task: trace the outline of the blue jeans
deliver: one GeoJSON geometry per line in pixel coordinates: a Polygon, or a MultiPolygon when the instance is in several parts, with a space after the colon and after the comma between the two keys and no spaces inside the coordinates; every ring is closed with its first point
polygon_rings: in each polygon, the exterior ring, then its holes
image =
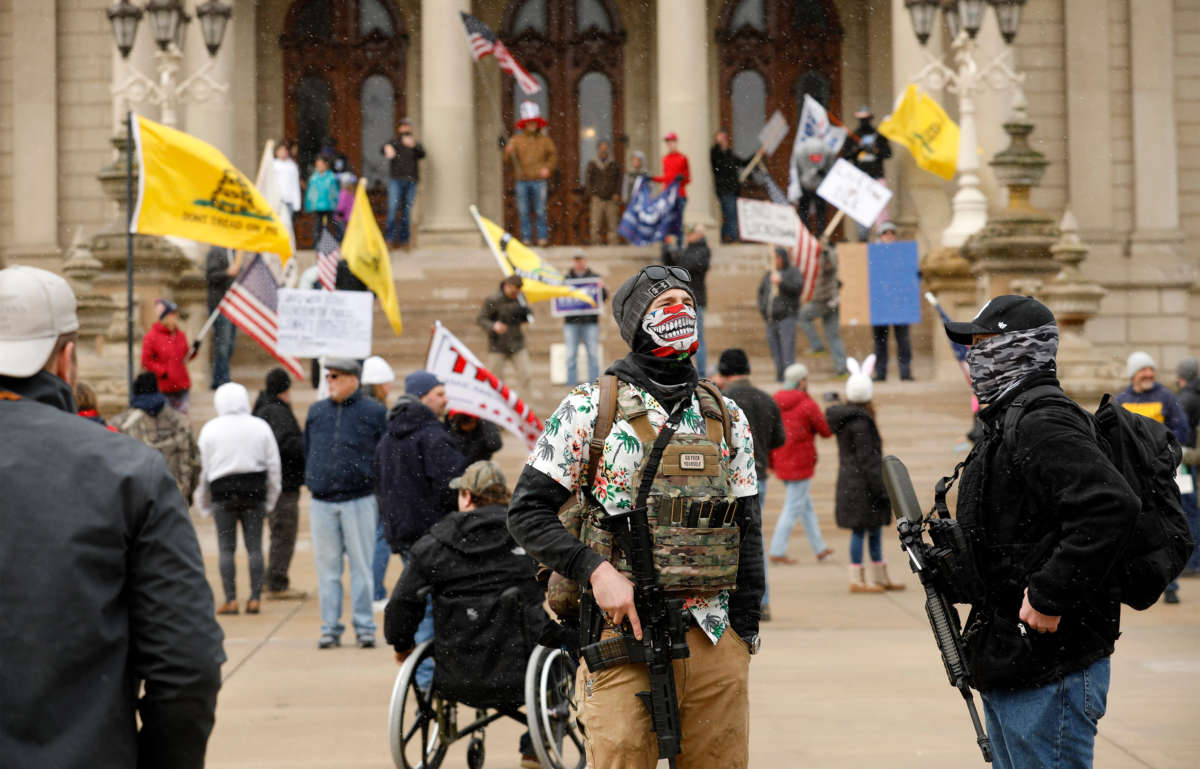
{"type": "Polygon", "coordinates": [[[776,525],[771,541],[769,555],[776,557],[786,556],[789,536],[797,520],[801,521],[809,542],[815,554],[823,552],[826,546],[820,531],[814,507],[809,490],[811,479],[791,481],[783,481],[785,488],[785,499],[781,516],[776,525]]]}
{"type": "Polygon", "coordinates": [[[768,345],[775,366],[777,383],[783,381],[785,369],[795,362],[795,342],[797,319],[795,315],[789,315],[780,320],[767,322],[766,328],[768,345]]]}
{"type": "Polygon", "coordinates": [[[530,221],[531,211],[536,220],[537,241],[543,241],[548,240],[548,226],[546,218],[546,209],[548,189],[548,183],[544,180],[522,180],[516,182],[515,188],[522,241],[527,244],[532,243],[533,228],[530,221]]]}
{"type": "Polygon", "coordinates": [[[846,373],[846,357],[839,329],[839,309],[822,302],[810,302],[802,308],[799,318],[800,326],[807,337],[813,352],[819,352],[825,349],[818,335],[813,320],[820,318],[834,365],[835,375],[846,373]]]}
{"type": "MultiPolygon", "coordinates": [[[[425,613],[414,635],[414,643],[417,645],[434,638],[434,629],[432,596],[428,596],[426,600],[425,613]]],[[[418,686],[427,689],[432,684],[434,669],[434,661],[430,659],[421,664],[416,673],[415,677],[418,686]]],[[[406,569],[412,556],[409,551],[403,550],[399,555],[406,569]]]]}
{"type": "Polygon", "coordinates": [[[722,216],[721,233],[721,237],[723,241],[737,241],[739,232],[738,227],[737,208],[736,204],[737,198],[736,194],[718,196],[722,216]]]}
{"type": "Polygon", "coordinates": [[[564,326],[564,342],[566,349],[566,373],[568,386],[573,387],[580,382],[577,377],[578,369],[578,346],[582,342],[585,348],[587,360],[587,381],[591,382],[596,380],[599,374],[598,347],[598,322],[576,323],[566,322],[564,326]]]}
{"type": "Polygon", "coordinates": [[[1091,769],[1098,722],[1105,712],[1110,679],[1110,659],[1106,657],[1060,680],[1034,688],[1012,691],[1000,690],[981,693],[987,728],[994,754],[993,766],[997,769],[1091,769]]]}
{"type": "Polygon", "coordinates": [[[230,360],[234,352],[237,332],[236,326],[222,314],[217,316],[212,326],[213,345],[212,390],[220,386],[231,381],[230,360]]]}
{"type": "Polygon", "coordinates": [[[417,181],[412,179],[389,179],[388,184],[388,194],[386,228],[386,241],[407,244],[410,239],[410,217],[417,190],[417,181]],[[399,211],[399,221],[397,224],[397,215],[399,211]]]}
{"type": "Polygon", "coordinates": [[[391,551],[390,546],[384,537],[382,521],[377,522],[372,568],[373,580],[373,598],[377,601],[386,599],[388,595],[384,584],[391,551]]]}
{"type": "Polygon", "coordinates": [[[329,502],[313,499],[310,514],[314,560],[316,565],[323,635],[341,636],[345,629],[341,621],[343,593],[342,580],[343,556],[349,559],[350,587],[353,626],[358,637],[373,637],[376,631],[372,607],[372,584],[371,561],[378,518],[376,497],[372,494],[343,502],[329,502]]]}
{"type": "MultiPolygon", "coordinates": [[[[760,508],[760,525],[763,515],[763,510],[765,510],[765,498],[767,487],[767,481],[765,473],[757,478],[758,496],[758,500],[760,508]]],[[[768,606],[769,592],[769,583],[767,571],[769,564],[769,560],[764,552],[764,591],[761,606],[768,606]]]]}
{"type": "Polygon", "coordinates": [[[882,547],[882,527],[873,527],[868,529],[862,528],[852,528],[849,548],[850,552],[850,561],[852,565],[862,565],[864,532],[867,539],[870,558],[875,563],[883,562],[882,547]]]}
{"type": "Polygon", "coordinates": [[[697,305],[695,308],[697,316],[698,347],[694,357],[697,369],[701,377],[707,376],[707,353],[706,342],[704,332],[704,319],[705,311],[703,307],[697,305]]]}

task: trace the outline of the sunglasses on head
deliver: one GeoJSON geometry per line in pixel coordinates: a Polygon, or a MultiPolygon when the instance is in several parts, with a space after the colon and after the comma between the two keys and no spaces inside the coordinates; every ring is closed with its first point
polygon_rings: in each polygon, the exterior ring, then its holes
{"type": "Polygon", "coordinates": [[[663,280],[671,276],[679,280],[690,283],[691,277],[690,272],[685,268],[673,266],[653,265],[642,268],[642,273],[652,280],[663,280]]]}

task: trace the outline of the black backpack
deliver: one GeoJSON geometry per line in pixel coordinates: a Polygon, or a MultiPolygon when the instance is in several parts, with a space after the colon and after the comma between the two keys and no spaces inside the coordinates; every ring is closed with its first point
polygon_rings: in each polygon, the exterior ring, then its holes
{"type": "Polygon", "coordinates": [[[1085,413],[1100,446],[1142,502],[1128,545],[1113,567],[1112,575],[1120,590],[1121,602],[1139,611],[1149,608],[1159,599],[1169,583],[1181,573],[1195,546],[1182,507],[1180,492],[1175,479],[1182,455],[1178,440],[1164,425],[1115,404],[1109,394],[1104,395],[1095,415],[1087,413],[1055,386],[1041,384],[1015,398],[1004,417],[1003,440],[1010,447],[1015,447],[1017,423],[1032,402],[1041,398],[1051,398],[1069,403],[1085,413]]]}

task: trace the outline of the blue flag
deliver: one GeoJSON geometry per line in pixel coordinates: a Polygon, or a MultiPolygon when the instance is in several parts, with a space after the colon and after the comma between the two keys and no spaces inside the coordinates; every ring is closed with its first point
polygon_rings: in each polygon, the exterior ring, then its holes
{"type": "Polygon", "coordinates": [[[678,231],[678,218],[680,214],[677,204],[679,185],[678,181],[672,181],[661,194],[652,198],[649,185],[644,177],[637,182],[628,207],[622,216],[617,232],[631,244],[640,246],[663,240],[667,232],[678,231]]]}

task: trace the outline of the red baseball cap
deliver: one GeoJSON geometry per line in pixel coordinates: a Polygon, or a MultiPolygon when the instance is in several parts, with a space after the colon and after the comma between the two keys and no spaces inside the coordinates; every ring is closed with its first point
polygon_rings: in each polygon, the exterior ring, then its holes
{"type": "Polygon", "coordinates": [[[664,141],[677,141],[678,139],[676,132],[668,132],[664,137],[664,141]]]}

